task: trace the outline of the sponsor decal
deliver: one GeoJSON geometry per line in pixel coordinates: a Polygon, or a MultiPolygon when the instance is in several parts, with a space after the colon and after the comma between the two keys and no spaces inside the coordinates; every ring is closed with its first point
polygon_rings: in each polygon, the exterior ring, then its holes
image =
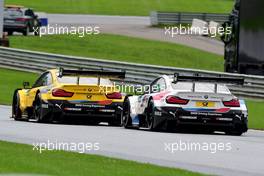
{"type": "Polygon", "coordinates": [[[105,105],[109,105],[113,103],[113,101],[111,100],[95,101],[80,100],[76,100],[74,101],[70,101],[68,102],[76,105],[80,107],[84,107],[94,105],[94,106],[98,104],[98,106],[105,105]]]}
{"type": "Polygon", "coordinates": [[[80,107],[93,108],[104,108],[105,106],[97,104],[75,104],[75,107],[80,107]]]}
{"type": "Polygon", "coordinates": [[[73,111],[81,111],[83,109],[79,108],[64,108],[64,110],[73,111]]]}
{"type": "Polygon", "coordinates": [[[233,121],[233,119],[231,118],[216,118],[216,120],[223,121],[233,121]]]}
{"type": "Polygon", "coordinates": [[[113,113],[116,111],[112,109],[101,109],[98,111],[102,112],[106,112],[113,113]]]}
{"type": "Polygon", "coordinates": [[[45,109],[48,109],[48,107],[49,109],[48,104],[42,104],[41,107],[45,109]]]}
{"type": "Polygon", "coordinates": [[[194,120],[199,119],[195,116],[180,116],[179,118],[183,119],[194,120]]]}
{"type": "Polygon", "coordinates": [[[162,116],[162,112],[158,111],[155,111],[154,114],[156,116],[162,116]]]}
{"type": "Polygon", "coordinates": [[[226,113],[230,111],[230,108],[226,108],[214,109],[197,108],[184,108],[184,110],[189,111],[193,112],[192,113],[196,112],[207,113],[226,113]]]}
{"type": "Polygon", "coordinates": [[[193,112],[189,113],[192,115],[196,115],[207,116],[217,116],[221,117],[223,115],[221,114],[216,113],[204,112],[193,112]]]}

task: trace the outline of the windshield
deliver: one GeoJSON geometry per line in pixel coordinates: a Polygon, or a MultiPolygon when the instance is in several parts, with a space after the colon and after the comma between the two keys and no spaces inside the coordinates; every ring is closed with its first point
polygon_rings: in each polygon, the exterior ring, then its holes
{"type": "MultiPolygon", "coordinates": [[[[215,89],[215,84],[209,83],[195,83],[195,90],[193,91],[197,92],[214,93],[215,89]]],[[[180,91],[192,91],[193,87],[193,83],[187,82],[177,82],[176,84],[172,84],[173,89],[180,91]]],[[[229,89],[224,85],[219,85],[218,83],[217,88],[217,92],[220,93],[230,93],[229,89]]]]}
{"type": "MultiPolygon", "coordinates": [[[[98,78],[90,77],[80,77],[79,81],[79,85],[97,85],[98,83],[98,78]]],[[[77,84],[78,81],[78,77],[75,77],[65,76],[63,77],[58,77],[58,81],[59,83],[68,84],[77,84]]],[[[108,79],[100,78],[100,85],[111,86],[113,85],[111,81],[108,79]]]]}
{"type": "Polygon", "coordinates": [[[23,16],[23,12],[21,10],[17,9],[5,9],[4,12],[4,16],[7,17],[18,17],[23,16]]]}

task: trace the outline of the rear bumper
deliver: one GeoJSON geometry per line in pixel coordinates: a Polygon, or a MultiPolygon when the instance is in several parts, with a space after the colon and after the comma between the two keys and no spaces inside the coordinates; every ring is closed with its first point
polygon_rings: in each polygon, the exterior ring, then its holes
{"type": "Polygon", "coordinates": [[[161,127],[161,128],[165,126],[167,128],[168,126],[173,127],[177,127],[179,126],[188,128],[189,127],[196,128],[197,126],[197,129],[202,128],[211,129],[217,131],[226,131],[232,129],[238,129],[242,131],[242,132],[246,132],[248,129],[248,120],[241,111],[229,111],[225,113],[205,112],[201,112],[187,111],[181,108],[171,107],[161,107],[155,109],[155,119],[154,126],[158,128],[161,127]]]}
{"type": "Polygon", "coordinates": [[[113,103],[105,105],[102,105],[94,103],[89,103],[84,104],[76,103],[72,103],[68,101],[60,100],[48,100],[47,102],[43,102],[42,109],[43,107],[43,112],[44,116],[49,115],[53,115],[55,119],[56,118],[67,117],[74,117],[95,118],[99,118],[103,120],[112,120],[121,116],[122,108],[122,104],[124,103],[113,103]]]}
{"type": "Polygon", "coordinates": [[[27,26],[22,24],[20,25],[4,25],[4,31],[10,31],[21,32],[25,31],[27,26]]]}

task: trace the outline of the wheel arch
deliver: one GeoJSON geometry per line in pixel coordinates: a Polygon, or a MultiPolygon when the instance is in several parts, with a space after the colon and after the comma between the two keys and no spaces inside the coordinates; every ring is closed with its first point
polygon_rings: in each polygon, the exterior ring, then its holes
{"type": "MultiPolygon", "coordinates": [[[[150,101],[155,99],[153,99],[153,96],[152,96],[151,96],[148,98],[147,105],[144,111],[144,115],[146,116],[149,106],[150,101]]],[[[155,107],[155,103],[154,101],[154,105],[155,107]]]]}
{"type": "Polygon", "coordinates": [[[19,91],[23,90],[19,88],[17,90],[16,88],[13,94],[12,104],[13,104],[17,94],[19,94],[20,97],[19,91]]]}
{"type": "Polygon", "coordinates": [[[39,89],[36,91],[36,92],[34,100],[32,105],[34,106],[35,104],[36,99],[39,93],[40,94],[41,93],[39,89]]]}
{"type": "Polygon", "coordinates": [[[137,107],[138,96],[127,96],[125,100],[128,101],[129,101],[130,107],[130,115],[133,116],[134,114],[134,116],[138,114],[137,107]]]}

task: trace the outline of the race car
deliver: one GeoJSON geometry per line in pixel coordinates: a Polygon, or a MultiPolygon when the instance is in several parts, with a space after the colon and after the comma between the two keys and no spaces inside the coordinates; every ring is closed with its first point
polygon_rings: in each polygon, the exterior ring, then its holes
{"type": "Polygon", "coordinates": [[[25,8],[22,6],[10,5],[6,5],[4,9],[4,31],[9,33],[7,34],[9,35],[13,35],[14,32],[19,32],[23,34],[25,36],[29,35],[30,32],[34,32],[34,35],[39,35],[39,30],[41,26],[41,24],[40,20],[33,10],[29,8],[25,8]]]}
{"type": "Polygon", "coordinates": [[[197,130],[204,130],[210,133],[217,131],[224,132],[231,135],[241,135],[248,130],[248,111],[244,100],[240,100],[232,94],[226,85],[229,84],[244,84],[244,78],[215,77],[211,77],[195,74],[197,75],[181,75],[177,73],[173,75],[165,75],[158,78],[152,82],[149,86],[141,88],[134,92],[144,92],[140,95],[126,96],[124,101],[122,118],[124,128],[144,128],[150,130],[186,129],[197,130]]]}
{"type": "Polygon", "coordinates": [[[38,122],[45,122],[60,121],[67,117],[82,117],[94,124],[98,124],[101,122],[108,122],[110,125],[121,126],[121,114],[124,97],[110,79],[125,79],[125,71],[118,72],[97,70],[68,70],[61,68],[59,69],[54,69],[44,72],[37,80],[31,88],[27,88],[29,85],[28,81],[24,83],[24,89],[18,89],[14,92],[12,108],[12,116],[15,120],[19,120],[26,119],[24,120],[34,119],[38,122]]]}

